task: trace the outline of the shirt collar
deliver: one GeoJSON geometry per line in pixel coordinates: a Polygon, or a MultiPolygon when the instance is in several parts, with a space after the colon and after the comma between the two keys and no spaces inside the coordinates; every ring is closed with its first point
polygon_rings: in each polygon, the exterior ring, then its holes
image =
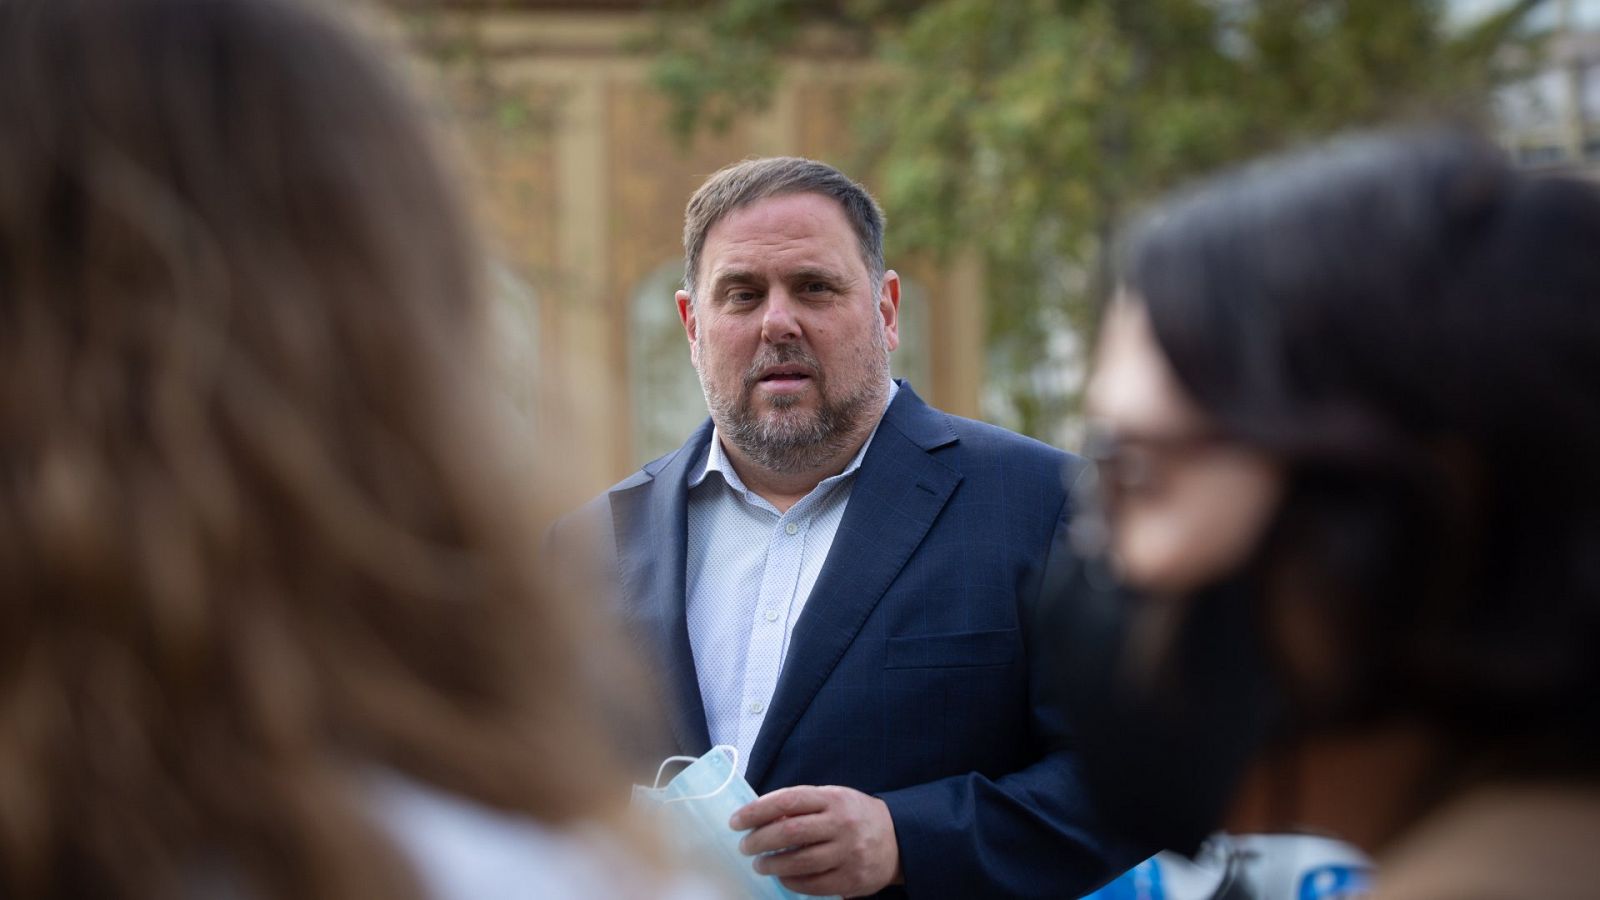
{"type": "MultiPolygon", "coordinates": [[[[730,487],[741,493],[749,493],[728,458],[720,438],[720,429],[714,426],[705,462],[689,482],[689,488],[696,488],[713,472],[719,473],[730,487]]],[[[846,468],[836,475],[824,480],[829,481],[850,475],[858,469],[881,423],[883,415],[898,393],[899,383],[890,378],[888,397],[871,433],[846,468]]]]}

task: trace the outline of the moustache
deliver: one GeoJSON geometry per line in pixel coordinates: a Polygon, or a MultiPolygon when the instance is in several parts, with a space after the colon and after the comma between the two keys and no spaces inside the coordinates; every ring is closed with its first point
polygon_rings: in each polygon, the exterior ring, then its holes
{"type": "Polygon", "coordinates": [[[757,354],[744,377],[744,384],[747,389],[751,388],[759,382],[764,371],[778,365],[794,365],[803,366],[811,377],[821,381],[821,366],[819,361],[805,349],[793,344],[781,344],[768,347],[757,354]]]}

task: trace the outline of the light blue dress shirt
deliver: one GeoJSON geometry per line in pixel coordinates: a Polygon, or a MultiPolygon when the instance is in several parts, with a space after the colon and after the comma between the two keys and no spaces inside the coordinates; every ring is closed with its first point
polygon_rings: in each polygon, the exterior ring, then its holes
{"type": "MultiPolygon", "coordinates": [[[[785,513],[745,486],[732,467],[715,430],[703,469],[690,481],[687,509],[686,617],[696,673],[712,743],[737,747],[739,774],[743,773],[779,678],[792,633],[826,559],[848,503],[856,473],[876,432],[876,427],[845,470],[824,480],[785,513]]],[[[892,402],[899,386],[891,381],[888,400],[892,402]]]]}

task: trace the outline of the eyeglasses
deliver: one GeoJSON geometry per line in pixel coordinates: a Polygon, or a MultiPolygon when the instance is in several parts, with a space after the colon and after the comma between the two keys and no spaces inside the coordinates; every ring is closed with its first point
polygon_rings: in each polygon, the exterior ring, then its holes
{"type": "Polygon", "coordinates": [[[1085,439],[1082,455],[1095,466],[1102,491],[1109,489],[1122,494],[1146,494],[1159,492],[1173,462],[1210,452],[1234,442],[1214,431],[1163,434],[1116,431],[1102,424],[1091,424],[1085,439]]]}
{"type": "Polygon", "coordinates": [[[1090,423],[1081,454],[1090,464],[1073,484],[1075,510],[1072,539],[1079,552],[1091,556],[1101,555],[1109,547],[1110,521],[1121,504],[1130,496],[1158,496],[1169,481],[1174,467],[1182,461],[1233,445],[1233,441],[1214,431],[1160,434],[1114,430],[1103,423],[1090,423]]]}

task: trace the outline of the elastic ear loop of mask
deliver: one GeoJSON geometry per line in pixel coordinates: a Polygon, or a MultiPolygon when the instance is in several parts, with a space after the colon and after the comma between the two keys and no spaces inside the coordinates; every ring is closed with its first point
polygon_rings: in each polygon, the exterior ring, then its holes
{"type": "MultiPolygon", "coordinates": [[[[681,802],[711,798],[720,793],[728,787],[737,774],[738,748],[730,745],[718,745],[712,750],[725,750],[732,758],[727,777],[718,787],[708,793],[667,799],[663,803],[681,802]]],[[[667,767],[674,762],[685,762],[691,764],[698,762],[698,757],[675,756],[665,759],[658,769],[653,788],[657,790],[661,789],[661,779],[667,767]]]]}

